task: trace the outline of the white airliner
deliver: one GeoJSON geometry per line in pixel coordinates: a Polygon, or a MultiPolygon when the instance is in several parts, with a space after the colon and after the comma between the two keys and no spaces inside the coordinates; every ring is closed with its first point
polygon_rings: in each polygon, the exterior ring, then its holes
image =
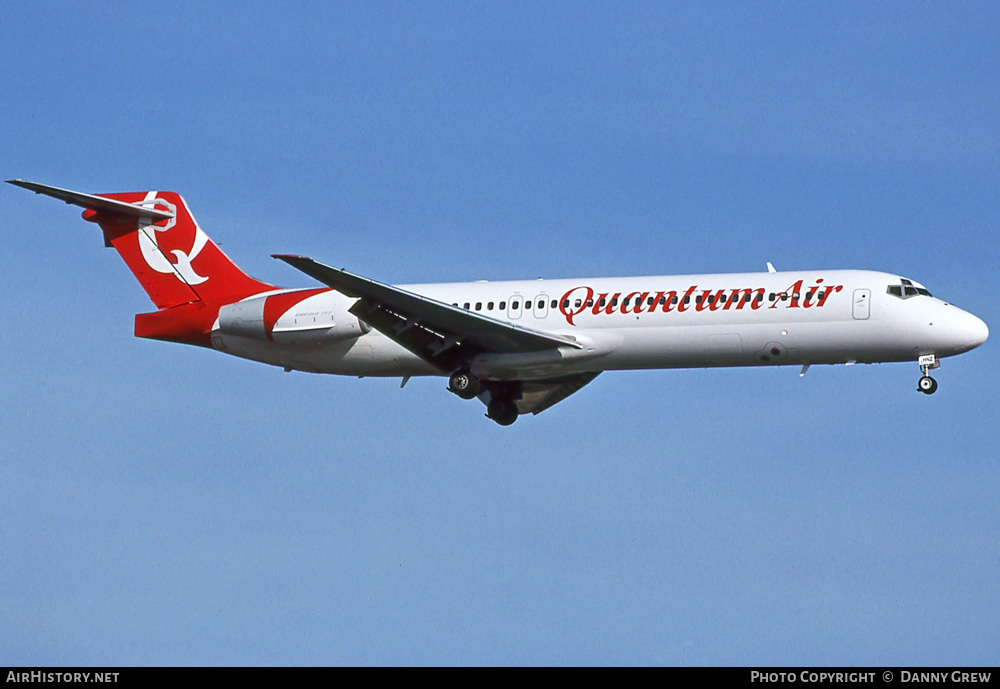
{"type": "Polygon", "coordinates": [[[914,361],[922,368],[917,390],[931,395],[938,385],[928,374],[942,358],[966,352],[986,342],[989,330],[981,319],[934,297],[919,283],[893,274],[858,270],[819,270],[749,273],[457,283],[390,286],[300,256],[274,255],[325,286],[301,289],[278,288],[247,276],[220,251],[195,222],[182,198],[174,192],[140,192],[92,195],[20,180],[9,183],[85,208],[83,218],[101,226],[106,245],[116,248],[159,310],[135,316],[135,336],[198,345],[292,370],[358,376],[417,376],[448,376],[450,391],[465,399],[479,398],[487,407],[487,416],[503,426],[513,423],[519,414],[537,414],[568,397],[606,370],[795,365],[804,373],[811,365],[914,361]]]}

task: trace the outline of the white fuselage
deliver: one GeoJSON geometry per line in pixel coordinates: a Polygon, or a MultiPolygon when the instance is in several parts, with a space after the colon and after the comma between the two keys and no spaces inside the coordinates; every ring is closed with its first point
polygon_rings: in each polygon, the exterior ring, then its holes
{"type": "MultiPolygon", "coordinates": [[[[979,318],[929,295],[921,286],[895,275],[867,270],[816,271],[402,285],[408,291],[500,321],[577,340],[581,348],[562,347],[536,353],[479,355],[470,370],[483,379],[533,379],[578,372],[629,369],[863,363],[917,360],[922,355],[950,356],[970,350],[985,341],[989,330],[979,318]]],[[[278,316],[266,338],[217,327],[211,335],[214,347],[231,354],[292,369],[323,373],[365,376],[442,375],[438,370],[347,312],[356,300],[326,289],[295,303],[278,316]]]]}

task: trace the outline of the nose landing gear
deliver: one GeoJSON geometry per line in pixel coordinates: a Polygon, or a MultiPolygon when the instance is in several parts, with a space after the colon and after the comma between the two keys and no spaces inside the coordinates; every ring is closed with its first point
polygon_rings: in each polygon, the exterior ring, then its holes
{"type": "Polygon", "coordinates": [[[918,362],[923,374],[918,383],[918,391],[928,395],[932,394],[938,389],[938,384],[936,380],[929,376],[929,371],[940,367],[940,363],[936,359],[936,355],[925,355],[919,357],[918,362]]]}

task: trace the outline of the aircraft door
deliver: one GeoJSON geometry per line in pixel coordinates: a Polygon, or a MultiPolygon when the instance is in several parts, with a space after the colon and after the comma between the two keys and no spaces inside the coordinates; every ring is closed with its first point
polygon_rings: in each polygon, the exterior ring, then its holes
{"type": "Polygon", "coordinates": [[[515,294],[509,298],[508,303],[507,315],[510,320],[515,320],[520,318],[522,311],[522,307],[523,299],[521,295],[515,294]]]}
{"type": "Polygon", "coordinates": [[[538,294],[534,302],[534,309],[533,314],[535,318],[546,318],[549,306],[548,301],[549,301],[548,294],[538,294]]]}
{"type": "Polygon", "coordinates": [[[853,299],[853,318],[857,320],[867,320],[870,316],[870,301],[871,293],[870,289],[855,289],[853,299]]]}

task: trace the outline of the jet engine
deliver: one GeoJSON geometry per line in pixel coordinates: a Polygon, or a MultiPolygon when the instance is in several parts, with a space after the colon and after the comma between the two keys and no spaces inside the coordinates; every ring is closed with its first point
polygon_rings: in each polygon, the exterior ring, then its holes
{"type": "Polygon", "coordinates": [[[329,291],[323,291],[305,297],[301,292],[288,292],[260,296],[224,306],[219,310],[218,329],[220,334],[287,344],[320,344],[347,340],[358,337],[370,331],[370,327],[348,311],[353,301],[329,291]]]}

